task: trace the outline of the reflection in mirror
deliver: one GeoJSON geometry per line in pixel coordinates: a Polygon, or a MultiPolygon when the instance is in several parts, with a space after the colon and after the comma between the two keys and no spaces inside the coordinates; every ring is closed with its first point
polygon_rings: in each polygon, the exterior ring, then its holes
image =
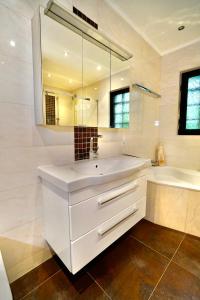
{"type": "Polygon", "coordinates": [[[130,98],[130,78],[129,61],[121,61],[112,55],[111,60],[111,80],[110,103],[110,127],[115,128],[128,128],[130,120],[130,107],[131,103],[130,98]]]}
{"type": "Polygon", "coordinates": [[[110,79],[110,53],[100,48],[86,40],[83,40],[83,97],[88,100],[83,107],[83,117],[85,125],[94,126],[109,127],[109,123],[108,120],[109,114],[107,113],[109,105],[110,79]]]}
{"type": "Polygon", "coordinates": [[[129,108],[130,100],[129,102],[130,95],[129,97],[130,93],[129,87],[125,87],[127,88],[121,88],[110,92],[110,126],[113,128],[128,128],[129,126],[129,108]]]}
{"type": "Polygon", "coordinates": [[[110,82],[110,52],[104,50],[98,47],[87,40],[83,39],[83,85],[82,89],[77,89],[74,93],[74,97],[76,98],[75,115],[75,124],[79,125],[78,117],[77,112],[82,110],[82,124],[85,126],[95,127],[99,126],[104,127],[109,127],[109,104],[110,82]],[[80,96],[82,93],[82,99],[80,96]]]}
{"type": "MultiPolygon", "coordinates": [[[[46,125],[74,126],[75,116],[74,109],[75,103],[74,90],[79,89],[81,95],[82,81],[82,37],[48,17],[43,14],[41,22],[42,62],[43,93],[43,108],[44,118],[46,125]]],[[[80,121],[78,122],[82,123],[82,111],[78,112],[80,121]]]]}
{"type": "Polygon", "coordinates": [[[41,15],[41,22],[42,65],[43,95],[43,110],[45,125],[72,126],[79,126],[125,128],[129,127],[129,93],[130,80],[129,71],[129,62],[120,60],[111,54],[109,49],[105,50],[97,46],[71,30],[45,15],[41,15]]]}

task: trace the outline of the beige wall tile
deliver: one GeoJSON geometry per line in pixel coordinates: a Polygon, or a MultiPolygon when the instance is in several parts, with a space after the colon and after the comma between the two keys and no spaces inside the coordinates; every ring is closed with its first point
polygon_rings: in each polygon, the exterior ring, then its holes
{"type": "Polygon", "coordinates": [[[200,192],[196,191],[189,191],[188,194],[188,212],[187,219],[186,232],[193,235],[200,237],[200,192]]]}
{"type": "Polygon", "coordinates": [[[160,141],[164,144],[168,165],[185,168],[200,169],[200,153],[199,148],[200,144],[200,140],[199,136],[178,136],[177,131],[178,127],[179,109],[179,98],[180,72],[191,69],[200,67],[200,41],[194,44],[162,57],[161,64],[161,91],[162,97],[160,109],[160,141]]]}
{"type": "Polygon", "coordinates": [[[187,209],[187,190],[171,187],[165,185],[161,185],[153,183],[148,183],[147,202],[147,210],[146,219],[157,224],[185,232],[186,221],[187,209]]]}
{"type": "Polygon", "coordinates": [[[12,281],[21,276],[29,270],[30,270],[30,267],[35,267],[43,261],[49,258],[51,253],[42,236],[43,234],[43,230],[41,218],[34,221],[26,224],[1,234],[0,239],[0,246],[8,274],[9,280],[12,281]],[[39,261],[37,259],[39,255],[39,261]]]}

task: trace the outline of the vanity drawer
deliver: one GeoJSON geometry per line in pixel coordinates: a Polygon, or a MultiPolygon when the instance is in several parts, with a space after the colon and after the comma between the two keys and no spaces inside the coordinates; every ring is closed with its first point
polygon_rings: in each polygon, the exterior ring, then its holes
{"type": "Polygon", "coordinates": [[[132,204],[141,199],[146,197],[146,177],[144,176],[135,180],[120,186],[107,192],[91,198],[73,206],[69,206],[70,222],[70,236],[72,241],[73,241],[85,234],[102,223],[116,215],[123,210],[128,207],[132,204]]]}
{"type": "Polygon", "coordinates": [[[94,229],[78,239],[71,243],[71,247],[72,273],[74,274],[82,268],[94,258],[110,245],[127,231],[140,220],[145,216],[146,206],[146,197],[125,209],[115,216],[103,223],[98,226],[94,229]]]}
{"type": "Polygon", "coordinates": [[[82,189],[71,192],[68,193],[69,199],[69,205],[74,205],[86,200],[92,197],[94,197],[111,190],[120,186],[127,183],[128,182],[133,181],[140,177],[147,176],[147,169],[141,169],[143,170],[138,170],[129,176],[117,179],[114,179],[111,181],[108,180],[107,182],[91,185],[88,186],[82,189]]]}

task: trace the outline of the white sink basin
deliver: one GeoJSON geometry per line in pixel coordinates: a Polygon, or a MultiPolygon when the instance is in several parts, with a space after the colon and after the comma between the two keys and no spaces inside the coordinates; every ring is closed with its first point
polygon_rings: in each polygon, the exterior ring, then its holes
{"type": "Polygon", "coordinates": [[[142,165],[144,161],[139,161],[139,159],[131,157],[121,156],[120,157],[116,157],[107,159],[101,159],[93,161],[83,161],[76,163],[74,163],[71,167],[72,170],[83,175],[94,176],[98,176],[96,175],[103,176],[109,174],[123,171],[138,166],[138,163],[142,163],[142,165]]]}
{"type": "Polygon", "coordinates": [[[121,156],[114,157],[110,158],[93,160],[88,160],[75,162],[71,164],[63,166],[57,166],[53,165],[47,166],[42,166],[38,168],[40,177],[50,182],[66,191],[73,191],[92,185],[100,184],[128,176],[139,170],[150,166],[150,160],[121,155],[121,156]]]}

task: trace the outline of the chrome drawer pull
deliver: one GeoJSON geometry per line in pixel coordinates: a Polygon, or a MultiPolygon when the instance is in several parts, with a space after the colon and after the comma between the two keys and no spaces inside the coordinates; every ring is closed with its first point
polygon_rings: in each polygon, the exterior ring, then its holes
{"type": "Polygon", "coordinates": [[[113,200],[118,198],[118,197],[126,194],[132,191],[137,189],[138,187],[138,183],[134,183],[134,184],[124,187],[121,188],[115,191],[113,191],[109,193],[103,197],[101,196],[98,201],[98,204],[101,205],[105,204],[113,200]]]}
{"type": "Polygon", "coordinates": [[[116,221],[113,221],[113,223],[108,225],[109,226],[105,226],[104,228],[98,230],[98,234],[101,236],[102,236],[115,227],[120,224],[128,218],[133,215],[139,210],[137,209],[132,210],[134,211],[129,212],[124,216],[123,216],[116,221]]]}

